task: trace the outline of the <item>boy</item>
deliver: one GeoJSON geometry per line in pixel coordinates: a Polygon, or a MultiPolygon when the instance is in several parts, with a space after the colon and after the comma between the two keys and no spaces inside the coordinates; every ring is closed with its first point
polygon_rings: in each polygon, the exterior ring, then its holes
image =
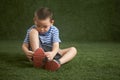
{"type": "MultiPolygon", "coordinates": [[[[22,48],[24,52],[29,60],[33,60],[34,53],[38,48],[42,48],[44,50],[44,54],[47,59],[48,60],[44,63],[45,69],[49,70],[54,71],[60,68],[61,65],[69,61],[74,58],[77,52],[76,48],[74,47],[72,47],[64,49],[59,49],[59,44],[61,41],[59,37],[59,30],[54,26],[53,25],[54,21],[53,18],[53,14],[51,10],[48,8],[44,7],[42,8],[41,8],[35,11],[34,18],[33,17],[34,23],[36,25],[34,25],[28,29],[26,36],[24,40],[24,42],[22,46],[22,48]],[[49,65],[52,64],[52,67],[49,65]],[[57,67],[53,67],[55,66],[57,65],[57,67]]],[[[38,57],[41,58],[41,56],[38,57]]],[[[43,65],[42,63],[41,65],[43,65]]]]}

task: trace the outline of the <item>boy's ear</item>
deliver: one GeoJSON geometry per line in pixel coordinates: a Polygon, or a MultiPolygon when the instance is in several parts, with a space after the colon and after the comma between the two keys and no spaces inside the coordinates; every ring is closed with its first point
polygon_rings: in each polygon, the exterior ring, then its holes
{"type": "Polygon", "coordinates": [[[51,23],[52,24],[54,24],[54,20],[52,18],[51,23]]]}

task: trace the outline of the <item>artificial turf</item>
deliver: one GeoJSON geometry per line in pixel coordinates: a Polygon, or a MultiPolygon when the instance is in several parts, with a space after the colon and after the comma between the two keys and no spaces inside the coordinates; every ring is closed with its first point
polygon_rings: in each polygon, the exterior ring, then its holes
{"type": "Polygon", "coordinates": [[[29,63],[23,52],[21,50],[21,46],[22,42],[20,41],[0,41],[0,80],[120,80],[120,43],[96,42],[92,43],[72,42],[65,42],[61,44],[61,48],[69,47],[70,46],[74,46],[77,48],[78,52],[77,56],[70,62],[62,66],[58,71],[54,72],[49,72],[45,70],[41,69],[37,69],[33,67],[31,63],[29,63]]]}

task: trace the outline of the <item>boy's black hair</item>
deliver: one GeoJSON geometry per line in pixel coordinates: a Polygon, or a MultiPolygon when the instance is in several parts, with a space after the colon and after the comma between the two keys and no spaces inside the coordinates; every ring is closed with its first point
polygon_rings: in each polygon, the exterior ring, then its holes
{"type": "Polygon", "coordinates": [[[41,20],[42,18],[43,20],[47,18],[53,19],[53,12],[51,11],[52,10],[46,7],[44,7],[37,9],[35,12],[35,16],[39,17],[37,18],[41,20]]]}

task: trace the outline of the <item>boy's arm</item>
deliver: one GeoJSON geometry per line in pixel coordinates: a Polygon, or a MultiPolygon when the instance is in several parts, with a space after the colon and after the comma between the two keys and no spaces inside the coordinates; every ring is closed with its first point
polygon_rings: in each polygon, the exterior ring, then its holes
{"type": "Polygon", "coordinates": [[[54,30],[52,34],[54,34],[52,36],[52,40],[53,44],[52,47],[52,51],[49,52],[45,52],[48,59],[51,60],[52,60],[59,50],[59,42],[61,42],[60,38],[59,37],[59,30],[56,28],[54,28],[54,30]]]}
{"type": "Polygon", "coordinates": [[[45,52],[46,56],[47,56],[48,60],[52,60],[57,53],[59,49],[59,42],[54,42],[53,45],[52,51],[48,52],[45,52]]]}
{"type": "Polygon", "coordinates": [[[54,57],[56,55],[59,49],[59,42],[55,42],[54,41],[52,50],[53,56],[54,57]]]}
{"type": "Polygon", "coordinates": [[[27,43],[23,43],[22,48],[23,51],[26,55],[28,59],[31,59],[33,55],[34,52],[31,51],[27,48],[29,47],[27,43]]]}

